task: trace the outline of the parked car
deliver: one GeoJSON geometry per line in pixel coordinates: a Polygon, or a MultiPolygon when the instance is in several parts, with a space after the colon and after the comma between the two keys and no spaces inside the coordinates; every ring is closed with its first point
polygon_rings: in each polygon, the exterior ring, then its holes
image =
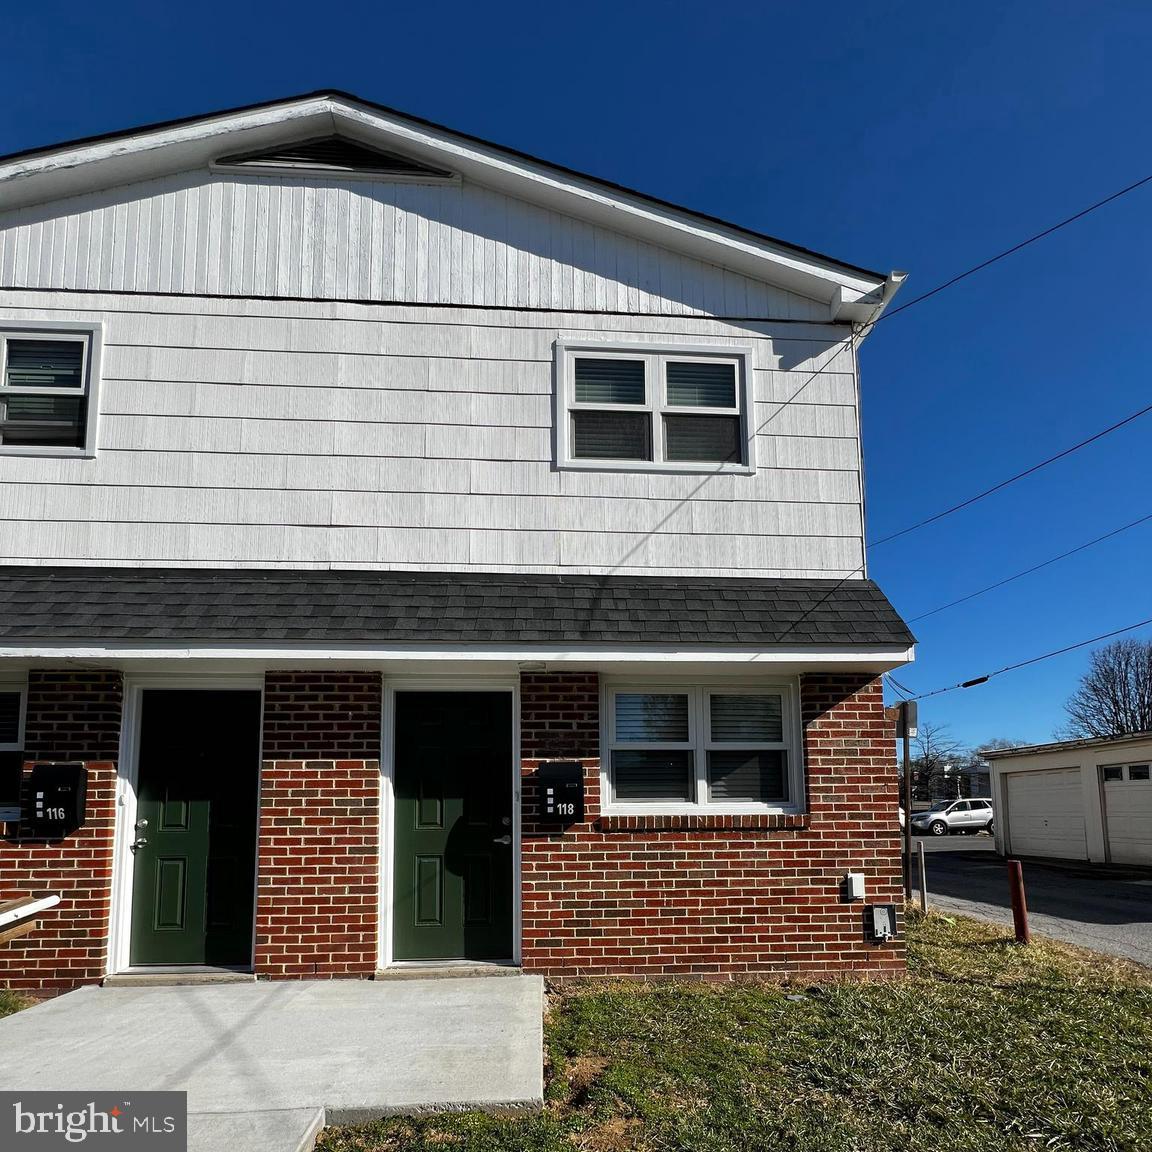
{"type": "Polygon", "coordinates": [[[912,815],[912,826],[914,831],[940,837],[955,832],[993,831],[994,815],[991,802],[986,799],[939,801],[928,810],[912,815]]]}

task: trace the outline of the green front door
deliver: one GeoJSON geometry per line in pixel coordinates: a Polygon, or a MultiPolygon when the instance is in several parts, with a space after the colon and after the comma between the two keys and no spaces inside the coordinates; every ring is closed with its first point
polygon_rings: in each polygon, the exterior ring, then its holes
{"type": "Polygon", "coordinates": [[[130,964],[135,965],[198,965],[244,967],[251,966],[253,926],[261,697],[256,691],[146,690],[142,695],[134,859],[130,964]]]}
{"type": "Polygon", "coordinates": [[[508,692],[399,692],[396,697],[394,792],[395,802],[394,957],[398,960],[433,959],[507,960],[513,957],[513,820],[512,699],[508,692]]]}

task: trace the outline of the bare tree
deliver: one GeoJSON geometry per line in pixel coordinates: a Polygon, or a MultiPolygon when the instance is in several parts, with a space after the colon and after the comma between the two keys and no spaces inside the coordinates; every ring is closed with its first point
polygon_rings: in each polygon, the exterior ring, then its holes
{"type": "Polygon", "coordinates": [[[913,742],[913,755],[911,761],[913,793],[915,800],[927,800],[942,797],[949,770],[954,768],[963,757],[964,751],[961,744],[950,736],[947,726],[922,721],[918,727],[918,732],[913,742]]]}
{"type": "Polygon", "coordinates": [[[1088,669],[1075,692],[1064,705],[1069,722],[1060,734],[1072,738],[1108,737],[1152,730],[1152,641],[1123,637],[1092,652],[1088,669]]]}

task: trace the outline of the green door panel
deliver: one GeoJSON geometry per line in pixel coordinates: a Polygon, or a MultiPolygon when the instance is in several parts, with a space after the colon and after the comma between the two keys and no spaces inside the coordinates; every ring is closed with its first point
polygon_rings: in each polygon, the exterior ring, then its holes
{"type": "Polygon", "coordinates": [[[513,956],[513,853],[511,841],[513,806],[512,694],[504,692],[399,692],[396,697],[394,792],[395,798],[394,917],[394,957],[399,960],[438,959],[507,960],[513,956]]]}
{"type": "Polygon", "coordinates": [[[133,884],[130,964],[135,965],[178,965],[247,966],[251,964],[255,871],[260,719],[260,693],[244,691],[235,692],[146,690],[142,699],[133,884]]]}

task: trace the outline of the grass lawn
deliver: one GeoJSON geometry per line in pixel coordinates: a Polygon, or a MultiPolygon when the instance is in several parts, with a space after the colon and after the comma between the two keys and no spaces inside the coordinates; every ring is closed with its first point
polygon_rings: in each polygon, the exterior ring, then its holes
{"type": "Polygon", "coordinates": [[[7,1016],[27,1006],[27,1002],[14,993],[0,987],[0,1018],[7,1016]]]}
{"type": "Polygon", "coordinates": [[[1152,970],[1051,942],[1016,948],[999,926],[933,915],[909,924],[910,977],[899,982],[842,984],[815,988],[594,985],[555,1000],[546,1031],[550,1068],[547,1106],[541,1115],[504,1119],[476,1114],[393,1120],[325,1130],[317,1146],[323,1152],[616,1152],[627,1149],[705,1152],[871,1152],[921,1149],[936,1152],[1152,1151],[1152,970]]]}

